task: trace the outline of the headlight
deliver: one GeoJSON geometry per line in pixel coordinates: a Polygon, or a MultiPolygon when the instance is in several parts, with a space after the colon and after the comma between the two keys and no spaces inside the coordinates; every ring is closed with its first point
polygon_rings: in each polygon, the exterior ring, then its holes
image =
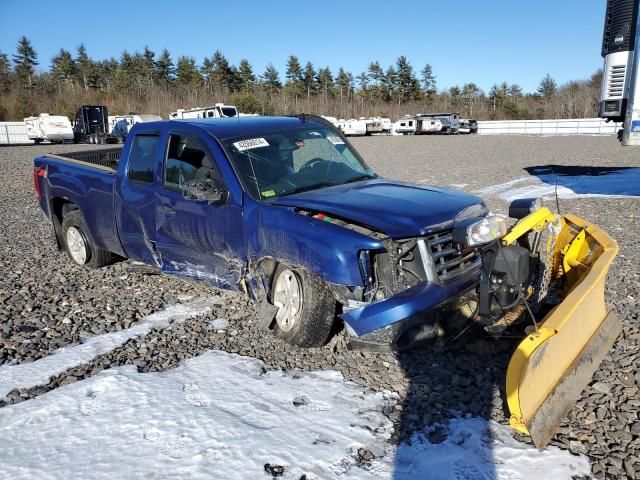
{"type": "Polygon", "coordinates": [[[491,215],[481,219],[466,219],[455,224],[453,232],[453,241],[467,246],[476,246],[490,243],[506,235],[508,228],[508,217],[501,215],[491,215]]]}
{"type": "Polygon", "coordinates": [[[521,219],[543,207],[543,199],[539,197],[537,198],[529,198],[517,199],[512,201],[509,207],[509,217],[517,219],[521,219]]]}
{"type": "Polygon", "coordinates": [[[488,243],[501,238],[506,235],[508,228],[507,221],[507,217],[502,215],[493,215],[487,217],[480,221],[472,224],[467,227],[467,240],[469,246],[473,246],[488,243]]]}

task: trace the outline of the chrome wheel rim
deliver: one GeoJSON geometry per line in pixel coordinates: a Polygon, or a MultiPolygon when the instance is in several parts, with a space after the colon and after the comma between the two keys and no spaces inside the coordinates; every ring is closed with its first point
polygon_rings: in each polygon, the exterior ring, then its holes
{"type": "Polygon", "coordinates": [[[87,259],[87,252],[85,240],[80,230],[72,226],[67,230],[66,239],[69,252],[74,261],[79,264],[85,264],[87,259]]]}
{"type": "Polygon", "coordinates": [[[295,273],[287,269],[282,271],[277,280],[274,291],[273,302],[275,306],[279,309],[276,315],[276,321],[280,329],[284,332],[288,332],[292,330],[297,322],[301,311],[302,303],[302,293],[300,283],[295,273]]]}

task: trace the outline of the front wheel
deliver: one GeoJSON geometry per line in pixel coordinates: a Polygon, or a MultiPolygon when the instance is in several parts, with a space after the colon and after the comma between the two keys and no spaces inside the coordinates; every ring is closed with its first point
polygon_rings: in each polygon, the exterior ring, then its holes
{"type": "Polygon", "coordinates": [[[301,269],[297,269],[281,264],[276,270],[272,284],[271,299],[274,306],[278,307],[276,318],[275,333],[288,343],[302,347],[318,347],[323,345],[329,337],[335,316],[336,302],[330,290],[323,281],[311,273],[301,269]]]}

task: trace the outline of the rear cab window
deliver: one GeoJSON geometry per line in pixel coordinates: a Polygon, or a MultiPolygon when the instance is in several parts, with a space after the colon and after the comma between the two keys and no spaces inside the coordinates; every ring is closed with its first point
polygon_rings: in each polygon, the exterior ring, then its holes
{"type": "Polygon", "coordinates": [[[155,154],[160,138],[158,134],[137,134],[133,139],[130,151],[127,172],[128,179],[132,181],[149,184],[153,183],[156,160],[155,162],[155,154]]]}

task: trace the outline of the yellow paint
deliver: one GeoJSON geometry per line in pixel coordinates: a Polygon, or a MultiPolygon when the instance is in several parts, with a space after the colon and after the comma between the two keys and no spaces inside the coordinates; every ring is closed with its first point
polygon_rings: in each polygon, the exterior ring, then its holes
{"type": "MultiPolygon", "coordinates": [[[[537,332],[527,336],[520,344],[511,358],[507,373],[506,390],[511,426],[522,433],[529,433],[526,426],[535,416],[537,411],[571,366],[572,362],[583,350],[605,319],[608,313],[604,300],[605,279],[609,268],[618,251],[617,243],[600,229],[573,215],[565,215],[562,220],[562,229],[556,241],[554,254],[560,257],[554,264],[553,279],[564,283],[566,295],[562,302],[543,319],[537,332]]],[[[523,218],[503,240],[505,244],[511,244],[536,227],[556,218],[550,211],[544,209],[523,218]]]]}
{"type": "Polygon", "coordinates": [[[556,216],[547,207],[543,207],[520,220],[502,240],[503,245],[513,245],[519,238],[533,230],[540,231],[545,227],[547,223],[555,220],[556,216]]]}

